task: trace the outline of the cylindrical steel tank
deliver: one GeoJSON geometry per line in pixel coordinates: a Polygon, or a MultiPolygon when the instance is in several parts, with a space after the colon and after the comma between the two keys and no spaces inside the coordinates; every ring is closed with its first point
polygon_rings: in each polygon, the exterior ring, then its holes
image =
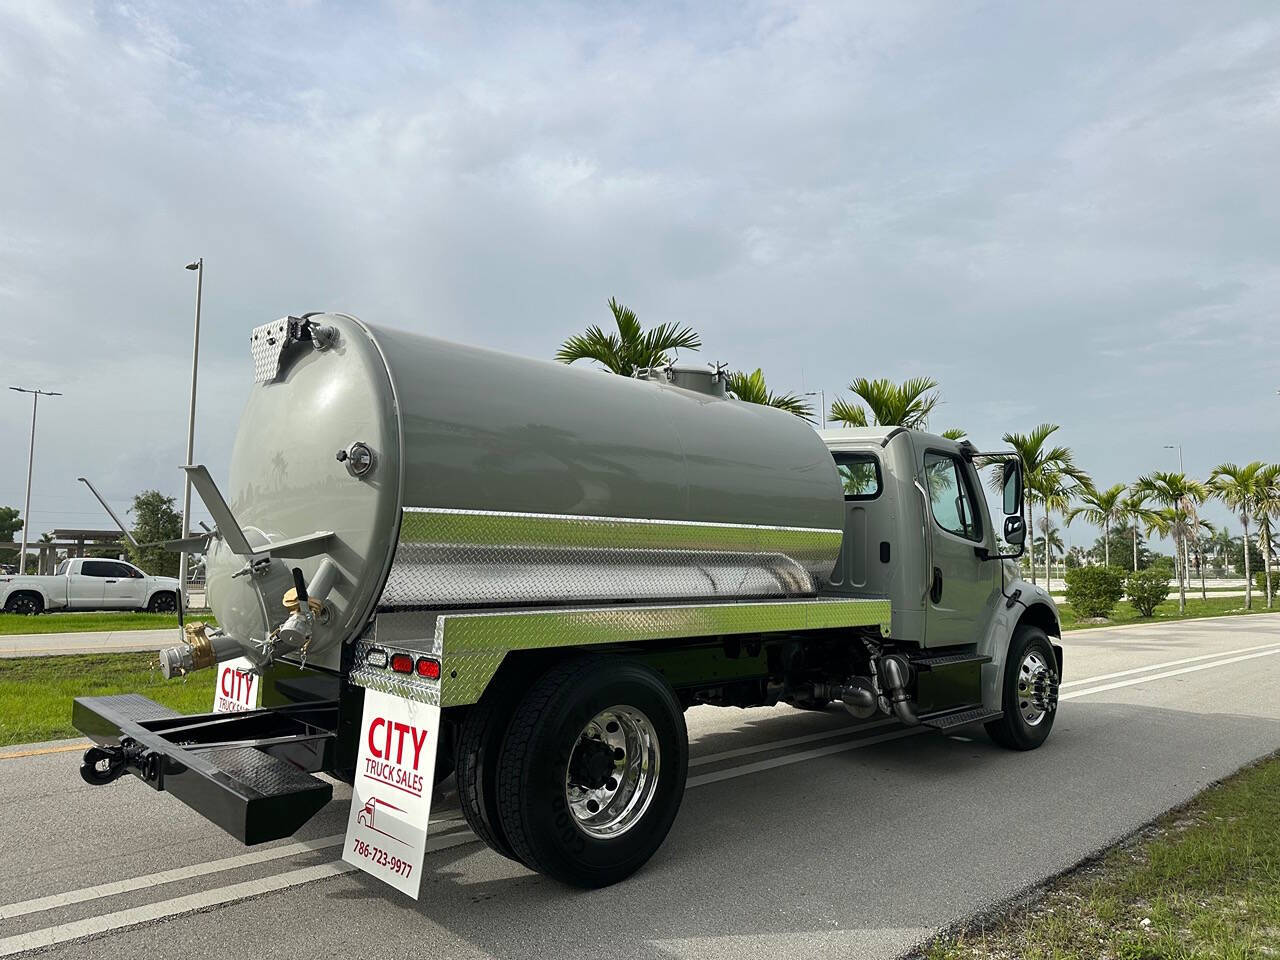
{"type": "Polygon", "coordinates": [[[811,426],[782,411],[676,385],[661,378],[636,379],[515,356],[366,324],[346,315],[320,314],[254,331],[255,382],[236,437],[225,497],[254,547],[323,530],[334,533],[320,552],[302,559],[274,559],[251,574],[221,540],[212,541],[207,563],[210,604],[224,629],[243,641],[260,640],[287,615],[279,602],[297,566],[309,581],[327,558],[338,574],[308,653],[309,663],[336,667],[340,642],[361,629],[378,607],[437,609],[518,604],[803,595],[813,593],[834,567],[843,519],[842,488],[831,456],[811,426]]]}

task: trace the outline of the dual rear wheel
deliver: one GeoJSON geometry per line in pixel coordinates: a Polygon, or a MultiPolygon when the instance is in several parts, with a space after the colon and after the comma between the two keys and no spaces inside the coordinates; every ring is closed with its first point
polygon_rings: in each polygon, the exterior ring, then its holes
{"type": "Polygon", "coordinates": [[[457,777],[463,812],[473,830],[495,850],[561,882],[591,888],[617,883],[641,867],[662,844],[678,812],[687,776],[687,734],[680,705],[668,683],[651,668],[622,658],[586,657],[555,666],[521,694],[517,681],[500,682],[467,717],[460,732],[457,777]]]}

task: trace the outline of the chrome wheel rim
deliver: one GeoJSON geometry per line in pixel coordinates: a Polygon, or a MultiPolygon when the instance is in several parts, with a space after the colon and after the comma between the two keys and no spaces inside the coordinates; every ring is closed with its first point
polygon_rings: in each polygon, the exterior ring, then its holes
{"type": "Polygon", "coordinates": [[[618,705],[603,710],[588,722],[576,739],[566,772],[565,787],[566,801],[576,824],[587,835],[599,839],[613,839],[625,834],[641,819],[651,803],[657,786],[660,764],[660,751],[656,731],[646,715],[634,707],[618,705]]]}
{"type": "Polygon", "coordinates": [[[1056,704],[1057,679],[1042,656],[1038,651],[1032,650],[1026,653],[1020,666],[1017,691],[1018,699],[1018,708],[1026,725],[1034,727],[1041,723],[1047,714],[1056,704]]]}

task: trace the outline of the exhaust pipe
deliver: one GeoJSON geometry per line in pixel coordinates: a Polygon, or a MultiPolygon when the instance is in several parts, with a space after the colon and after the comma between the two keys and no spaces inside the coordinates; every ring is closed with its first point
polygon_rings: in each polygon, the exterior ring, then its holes
{"type": "Polygon", "coordinates": [[[921,723],[906,688],[910,678],[910,666],[906,659],[896,654],[889,654],[881,657],[879,661],[880,674],[884,679],[889,701],[894,713],[902,723],[913,726],[921,723]]]}

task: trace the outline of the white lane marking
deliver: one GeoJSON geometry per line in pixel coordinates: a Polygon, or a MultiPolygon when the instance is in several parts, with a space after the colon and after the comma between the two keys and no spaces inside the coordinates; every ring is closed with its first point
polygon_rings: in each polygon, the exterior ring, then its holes
{"type": "Polygon", "coordinates": [[[689,767],[704,765],[753,754],[850,734],[889,725],[898,722],[893,719],[885,719],[866,724],[846,726],[811,734],[746,747],[690,758],[689,767]]]}
{"type": "MultiPolygon", "coordinates": [[[[219,859],[87,887],[0,906],[0,920],[117,895],[132,891],[236,869],[247,866],[328,849],[343,844],[344,833],[286,844],[219,859]]],[[[441,837],[463,823],[460,817],[447,817],[432,823],[434,837],[441,837]]]]}
{"type": "MultiPolygon", "coordinates": [[[[335,859],[324,863],[269,876],[71,922],[0,939],[0,957],[80,939],[215,906],[225,905],[259,895],[351,872],[358,868],[335,859]]],[[[428,842],[428,851],[435,851],[472,842],[478,838],[468,833],[439,838],[434,843],[428,842]]]]}
{"type": "Polygon", "coordinates": [[[1059,685],[1063,688],[1083,685],[1190,663],[1208,660],[1272,648],[1280,648],[1280,643],[1273,642],[1266,644],[1186,658],[1143,666],[1107,674],[1066,682],[1059,685]]]}
{"type": "Polygon", "coordinates": [[[1068,700],[1114,689],[1137,685],[1148,682],[1167,678],[1269,656],[1280,654],[1280,648],[1260,652],[1192,666],[1184,667],[1180,669],[1108,683],[1082,690],[1076,690],[1060,695],[1059,700],[1068,700]]]}
{"type": "MultiPolygon", "coordinates": [[[[267,877],[56,926],[0,940],[0,957],[132,926],[242,899],[352,872],[355,868],[340,861],[330,862],[267,877]]],[[[921,734],[931,728],[909,727],[866,738],[845,742],[688,778],[686,790],[881,743],[921,734]]],[[[1277,648],[1174,670],[1073,691],[1059,698],[1065,700],[1277,654],[1277,648]]],[[[478,839],[472,832],[466,831],[428,842],[428,852],[472,842],[478,839]]],[[[771,745],[762,745],[748,750],[769,749],[771,745]]],[[[866,725],[847,730],[867,729],[866,725]]],[[[808,739],[820,739],[812,734],[808,739]]]]}
{"type": "Polygon", "coordinates": [[[919,734],[931,729],[927,727],[912,727],[900,729],[880,735],[799,752],[688,778],[687,789],[768,770],[888,741],[919,734]]]}

